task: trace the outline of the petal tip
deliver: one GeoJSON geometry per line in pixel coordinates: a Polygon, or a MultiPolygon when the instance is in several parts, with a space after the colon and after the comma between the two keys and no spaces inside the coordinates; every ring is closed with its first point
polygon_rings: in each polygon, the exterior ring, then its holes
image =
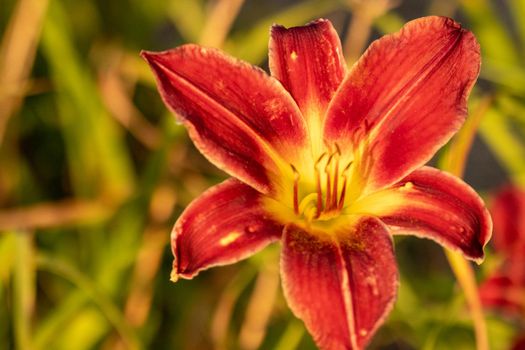
{"type": "Polygon", "coordinates": [[[141,50],[139,56],[140,54],[140,57],[150,64],[152,63],[153,59],[154,56],[158,54],[157,52],[145,50],[141,50]]]}
{"type": "Polygon", "coordinates": [[[179,276],[175,268],[173,269],[172,270],[170,274],[170,281],[174,283],[175,283],[179,280],[179,276]]]}
{"type": "Polygon", "coordinates": [[[275,23],[274,22],[270,28],[270,32],[274,34],[274,31],[279,31],[284,32],[290,30],[295,30],[309,27],[318,26],[326,26],[333,27],[333,26],[330,20],[323,18],[319,18],[309,22],[304,25],[287,27],[281,24],[275,23]]]}
{"type": "Polygon", "coordinates": [[[309,22],[306,24],[307,26],[312,25],[327,25],[325,24],[331,25],[331,21],[325,18],[319,18],[314,20],[313,20],[309,22]]]}
{"type": "Polygon", "coordinates": [[[472,260],[478,265],[481,265],[484,261],[485,260],[485,256],[484,254],[480,257],[472,260]]]}
{"type": "Polygon", "coordinates": [[[274,30],[277,31],[282,30],[286,30],[286,27],[284,25],[277,23],[272,23],[272,25],[270,27],[270,31],[272,34],[274,30]]]}

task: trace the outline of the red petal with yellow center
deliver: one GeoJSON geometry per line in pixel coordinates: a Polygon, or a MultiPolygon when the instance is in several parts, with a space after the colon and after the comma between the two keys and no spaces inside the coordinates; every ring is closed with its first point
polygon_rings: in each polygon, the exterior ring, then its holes
{"type": "Polygon", "coordinates": [[[262,70],[249,64],[232,58],[215,49],[205,48],[194,45],[185,45],[172,50],[158,53],[143,52],[142,56],[147,60],[156,76],[160,92],[164,101],[188,128],[191,137],[198,148],[215,165],[262,192],[269,192],[271,188],[271,179],[276,180],[280,174],[279,161],[284,160],[285,166],[299,159],[301,148],[307,145],[307,130],[296,103],[278,81],[270,77],[262,70]]]}
{"type": "Polygon", "coordinates": [[[494,222],[494,244],[499,251],[508,255],[516,254],[521,255],[525,255],[525,192],[517,188],[507,187],[499,192],[492,204],[491,212],[494,222]]]}
{"type": "Polygon", "coordinates": [[[354,210],[377,216],[388,225],[393,234],[408,234],[431,239],[450,249],[462,252],[468,258],[479,262],[483,260],[484,254],[483,249],[490,238],[492,230],[492,222],[489,214],[482,200],[475,191],[460,179],[454,176],[431,167],[424,167],[417,170],[389,189],[372,194],[355,203],[354,210]]]}
{"type": "Polygon", "coordinates": [[[208,190],[189,205],[176,223],[172,232],[171,242],[174,257],[172,279],[179,277],[192,278],[201,270],[214,266],[233,263],[250,256],[266,246],[280,238],[283,227],[270,218],[261,206],[261,196],[257,191],[235,179],[230,179],[208,190]]]}
{"type": "Polygon", "coordinates": [[[269,48],[269,64],[272,75],[277,78],[292,95],[311,125],[318,125],[324,116],[325,110],[344,77],[346,73],[346,65],[342,53],[341,44],[337,33],[329,21],[321,19],[304,26],[288,28],[278,25],[272,26],[269,48]],[[318,120],[309,120],[313,118],[318,120]]]}
{"type": "Polygon", "coordinates": [[[361,159],[356,164],[359,168],[356,173],[360,174],[366,182],[364,191],[369,192],[393,184],[429,160],[440,147],[444,145],[463,123],[467,110],[467,98],[479,72],[480,58],[479,46],[473,34],[461,28],[459,24],[448,18],[440,17],[426,17],[409,22],[397,33],[383,37],[373,43],[349,73],[329,107],[324,130],[326,143],[337,143],[341,149],[353,149],[362,145],[362,153],[355,155],[361,159]]]}
{"type": "Polygon", "coordinates": [[[339,349],[361,349],[367,344],[378,327],[384,320],[390,311],[395,300],[398,281],[397,269],[391,239],[384,225],[376,219],[364,218],[356,225],[349,228],[347,232],[337,232],[338,238],[328,236],[324,237],[317,232],[314,234],[294,225],[286,226],[283,237],[283,248],[281,258],[281,271],[284,293],[290,307],[296,316],[302,319],[319,347],[326,350],[339,349]]]}

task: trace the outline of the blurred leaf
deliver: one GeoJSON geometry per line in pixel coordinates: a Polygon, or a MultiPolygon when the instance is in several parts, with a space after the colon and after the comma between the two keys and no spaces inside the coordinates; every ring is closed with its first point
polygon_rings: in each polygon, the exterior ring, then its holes
{"type": "Polygon", "coordinates": [[[515,134],[508,122],[507,118],[501,113],[494,108],[490,108],[481,123],[479,131],[483,139],[489,146],[501,163],[508,171],[511,179],[516,183],[525,186],[525,156],[525,147],[515,134]]]}
{"type": "Polygon", "coordinates": [[[59,350],[74,350],[91,349],[96,348],[96,346],[107,332],[107,320],[101,315],[99,310],[91,306],[90,306],[77,310],[78,311],[70,321],[70,327],[63,328],[59,337],[54,338],[52,342],[48,345],[54,349],[59,350]]]}
{"type": "Polygon", "coordinates": [[[52,312],[47,313],[45,317],[41,319],[36,328],[34,336],[34,341],[33,345],[35,349],[47,349],[54,342],[60,339],[60,334],[61,334],[68,329],[68,325],[72,324],[75,317],[82,313],[82,310],[88,300],[88,298],[85,292],[79,290],[75,290],[67,296],[61,299],[54,308],[52,312]]]}
{"type": "Polygon", "coordinates": [[[482,67],[480,75],[483,78],[507,88],[514,90],[515,93],[521,94],[525,94],[525,70],[519,66],[511,63],[507,63],[496,59],[487,58],[482,61],[482,67]]]}
{"type": "Polygon", "coordinates": [[[402,28],[406,21],[404,19],[394,12],[390,12],[381,16],[375,20],[375,26],[381,33],[386,34],[395,32],[402,28]]]}
{"type": "Polygon", "coordinates": [[[258,64],[266,59],[268,51],[268,38],[269,28],[276,23],[284,25],[288,27],[293,26],[302,25],[331,11],[338,9],[340,5],[337,0],[326,0],[322,1],[314,0],[303,1],[284,9],[279,12],[257,21],[252,28],[232,35],[225,45],[225,50],[236,57],[245,60],[254,64],[258,64]]]}
{"type": "Polygon", "coordinates": [[[41,30],[42,21],[45,16],[48,2],[48,0],[20,0],[16,2],[16,7],[11,17],[6,31],[0,44],[0,104],[2,107],[0,110],[0,145],[2,144],[8,120],[19,108],[26,93],[27,86],[27,80],[32,67],[41,30]],[[28,27],[27,23],[33,24],[28,27]]]}
{"type": "Polygon", "coordinates": [[[12,233],[5,232],[0,234],[0,255],[2,262],[0,265],[0,282],[4,285],[7,283],[15,256],[15,237],[12,233]]]}
{"type": "Polygon", "coordinates": [[[504,25],[502,20],[497,16],[498,12],[490,0],[460,0],[460,4],[468,19],[468,23],[467,28],[474,32],[481,45],[483,56],[492,61],[510,64],[517,66],[521,64],[519,56],[508,30],[504,25]]]}
{"type": "MultiPolygon", "coordinates": [[[[141,349],[139,341],[131,327],[127,323],[118,307],[100,290],[97,285],[81,272],[70,265],[51,256],[41,254],[37,256],[37,262],[38,268],[58,275],[73,283],[76,287],[84,291],[100,309],[126,342],[130,349],[141,349]]],[[[87,329],[81,329],[83,333],[87,329]]],[[[77,322],[76,327],[80,326],[77,322]]],[[[80,321],[83,322],[82,318],[80,321]]]]}
{"type": "Polygon", "coordinates": [[[525,100],[508,95],[504,94],[497,95],[497,103],[500,110],[512,120],[522,125],[522,134],[525,135],[525,100]]]}
{"type": "Polygon", "coordinates": [[[211,334],[214,344],[217,349],[225,349],[229,348],[227,345],[233,336],[231,327],[233,310],[238,301],[242,293],[249,285],[256,275],[257,271],[251,264],[245,264],[242,269],[239,270],[234,277],[223,290],[218,300],[212,320],[211,327],[211,334]]]}
{"type": "Polygon", "coordinates": [[[293,350],[297,348],[305,332],[304,325],[297,319],[293,318],[289,322],[282,335],[275,347],[274,350],[293,350]]]}
{"type": "Polygon", "coordinates": [[[33,315],[35,299],[35,275],[33,238],[32,234],[25,232],[12,232],[15,236],[16,255],[14,267],[14,289],[13,293],[14,303],[13,315],[15,338],[17,348],[22,350],[31,349],[32,338],[31,325],[33,315]]]}
{"type": "Polygon", "coordinates": [[[510,349],[512,342],[518,334],[517,333],[509,322],[505,320],[499,315],[491,314],[487,319],[488,326],[489,332],[489,337],[491,344],[491,349],[497,350],[500,349],[510,349]]]}
{"type": "Polygon", "coordinates": [[[521,40],[521,51],[522,57],[525,57],[525,23],[523,19],[525,18],[525,0],[510,0],[506,2],[510,6],[510,11],[513,20],[513,24],[517,26],[519,36],[521,40]]]}
{"type": "Polygon", "coordinates": [[[51,1],[48,16],[44,24],[42,43],[44,53],[50,65],[53,80],[58,91],[58,101],[63,130],[67,146],[71,173],[76,192],[83,196],[93,196],[97,191],[97,186],[102,186],[103,193],[117,199],[129,194],[133,185],[133,174],[121,131],[103,108],[99,97],[94,79],[90,76],[88,67],[83,64],[75,51],[67,22],[67,18],[59,0],[51,1]]]}
{"type": "Polygon", "coordinates": [[[492,103],[492,97],[486,96],[483,98],[477,100],[471,97],[469,105],[470,115],[466,120],[463,126],[455,136],[451,140],[439,160],[439,168],[461,177],[463,175],[469,153],[480,123],[492,103]]]}
{"type": "Polygon", "coordinates": [[[172,21],[183,37],[184,41],[194,43],[198,41],[202,29],[205,23],[205,8],[202,0],[172,0],[168,8],[168,14],[172,21]]]}

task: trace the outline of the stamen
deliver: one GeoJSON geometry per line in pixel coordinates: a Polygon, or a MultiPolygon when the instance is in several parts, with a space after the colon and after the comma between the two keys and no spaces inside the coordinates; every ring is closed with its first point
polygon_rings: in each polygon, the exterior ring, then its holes
{"type": "Polygon", "coordinates": [[[332,193],[331,188],[331,177],[330,170],[331,164],[333,157],[333,153],[329,158],[325,167],[326,181],[326,199],[325,210],[328,210],[330,206],[331,202],[332,193]]]}
{"type": "Polygon", "coordinates": [[[342,210],[344,204],[346,192],[347,181],[347,177],[346,175],[348,171],[351,167],[353,163],[353,161],[350,161],[347,166],[343,169],[341,176],[344,178],[343,182],[341,194],[339,200],[339,202],[337,206],[338,210],[342,210]]]}
{"type": "Polygon", "coordinates": [[[335,162],[334,181],[332,193],[332,200],[330,205],[328,209],[330,210],[336,208],[337,204],[338,185],[339,171],[339,164],[340,156],[341,154],[340,149],[337,143],[335,143],[335,146],[336,150],[333,155],[336,159],[335,162]]]}
{"type": "Polygon", "coordinates": [[[317,186],[317,208],[316,219],[321,214],[322,208],[322,195],[321,178],[319,168],[319,164],[326,155],[326,151],[318,158],[316,162],[314,167],[315,171],[317,186]]]}
{"type": "Polygon", "coordinates": [[[294,177],[293,194],[293,199],[294,211],[297,216],[299,213],[298,193],[298,187],[300,176],[299,172],[297,170],[293,164],[290,164],[291,167],[294,173],[294,177]]]}

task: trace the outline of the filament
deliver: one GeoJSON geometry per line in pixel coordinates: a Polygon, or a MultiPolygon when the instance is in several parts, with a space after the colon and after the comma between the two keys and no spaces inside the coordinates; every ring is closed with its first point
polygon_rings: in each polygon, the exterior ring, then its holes
{"type": "Polygon", "coordinates": [[[347,173],[348,171],[351,167],[353,163],[353,161],[350,161],[347,166],[343,169],[341,176],[343,177],[343,183],[340,198],[337,207],[338,210],[341,210],[344,204],[346,192],[347,180],[347,173]]]}
{"type": "Polygon", "coordinates": [[[292,169],[294,173],[294,177],[293,194],[293,201],[294,211],[297,216],[299,213],[299,209],[298,192],[298,188],[300,176],[299,172],[297,170],[293,164],[290,164],[292,169]]]}
{"type": "Polygon", "coordinates": [[[321,178],[319,168],[319,164],[326,155],[326,153],[323,153],[317,160],[314,167],[315,169],[316,178],[317,190],[317,210],[316,217],[317,217],[321,214],[322,210],[322,193],[321,178]]]}

